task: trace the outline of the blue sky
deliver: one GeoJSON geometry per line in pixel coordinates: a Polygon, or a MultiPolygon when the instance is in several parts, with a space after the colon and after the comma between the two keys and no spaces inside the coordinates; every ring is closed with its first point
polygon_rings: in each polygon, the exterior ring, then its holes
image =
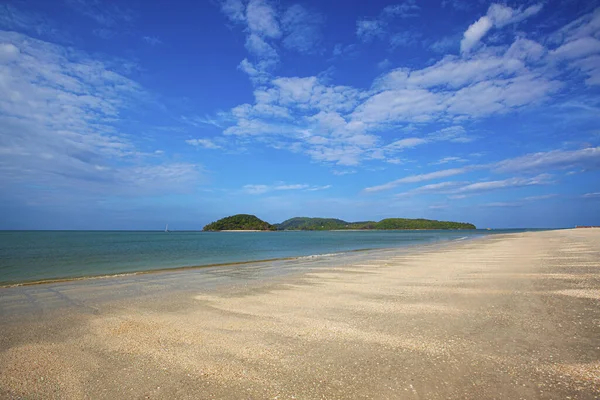
{"type": "Polygon", "coordinates": [[[172,229],[199,229],[208,222],[234,213],[252,213],[273,223],[295,216],[336,217],[348,220],[377,220],[389,217],[426,218],[474,222],[478,227],[566,227],[578,224],[600,224],[600,1],[493,2],[456,0],[430,1],[307,1],[228,0],[197,1],[8,0],[0,5],[0,229],[162,229],[167,222],[172,229]]]}

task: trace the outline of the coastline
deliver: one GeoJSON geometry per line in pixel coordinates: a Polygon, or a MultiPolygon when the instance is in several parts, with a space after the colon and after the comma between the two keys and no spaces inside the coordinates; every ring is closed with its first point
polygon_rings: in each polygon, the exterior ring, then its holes
{"type": "MultiPolygon", "coordinates": [[[[58,271],[53,275],[42,277],[15,279],[0,281],[0,291],[6,288],[23,286],[40,285],[52,283],[60,283],[76,281],[83,281],[89,279],[108,279],[121,277],[181,271],[206,268],[253,264],[258,263],[273,262],[300,259],[307,257],[318,257],[325,254],[330,255],[332,250],[337,254],[341,254],[379,249],[383,250],[409,247],[440,243],[456,240],[458,238],[442,238],[434,240],[414,243],[409,241],[405,242],[401,241],[387,247],[365,247],[344,249],[337,251],[334,249],[327,249],[323,252],[305,253],[301,250],[296,251],[290,255],[285,255],[277,257],[260,258],[258,257],[254,258],[250,256],[246,259],[240,259],[222,262],[216,261],[195,264],[189,263],[183,263],[178,265],[150,266],[152,265],[123,268],[116,268],[114,272],[108,273],[99,269],[92,271],[80,270],[88,272],[81,274],[65,275],[58,271]]],[[[470,232],[471,238],[478,238],[486,235],[488,233],[482,232],[477,234],[470,232]]],[[[231,231],[234,232],[255,232],[253,231],[231,231]]],[[[364,246],[367,244],[360,244],[364,246]]]]}
{"type": "Polygon", "coordinates": [[[224,267],[14,288],[3,292],[0,303],[0,397],[123,398],[292,398],[595,398],[600,386],[600,351],[597,346],[600,328],[594,321],[600,320],[600,230],[563,230],[485,236],[479,239],[428,244],[409,248],[376,250],[341,256],[257,264],[247,268],[224,267]],[[284,264],[290,274],[277,274],[284,264]]]}

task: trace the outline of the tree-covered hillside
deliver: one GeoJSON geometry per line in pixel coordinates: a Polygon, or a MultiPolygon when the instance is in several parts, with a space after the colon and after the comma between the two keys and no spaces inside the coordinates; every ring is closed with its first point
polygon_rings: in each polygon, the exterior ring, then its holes
{"type": "Polygon", "coordinates": [[[388,230],[403,229],[472,229],[476,229],[475,225],[469,223],[465,223],[448,221],[442,221],[422,219],[389,218],[380,221],[375,224],[374,229],[388,230]]]}
{"type": "Polygon", "coordinates": [[[274,226],[264,221],[253,215],[245,214],[239,214],[223,218],[215,222],[210,223],[203,228],[204,231],[240,230],[260,230],[267,231],[276,229],[274,226]]]}
{"type": "Polygon", "coordinates": [[[279,230],[329,230],[344,229],[348,222],[339,219],[329,218],[320,218],[298,217],[294,217],[274,226],[279,230]]]}
{"type": "Polygon", "coordinates": [[[477,229],[473,224],[467,223],[421,219],[415,219],[393,218],[385,219],[378,222],[372,221],[349,222],[338,219],[328,218],[318,218],[296,217],[287,220],[279,224],[273,225],[279,230],[346,230],[350,229],[369,230],[373,229],[382,230],[442,229],[477,229]]]}

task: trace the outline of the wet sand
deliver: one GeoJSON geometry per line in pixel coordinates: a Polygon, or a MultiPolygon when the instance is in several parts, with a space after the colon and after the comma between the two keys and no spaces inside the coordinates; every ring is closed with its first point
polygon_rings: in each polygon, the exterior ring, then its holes
{"type": "Polygon", "coordinates": [[[114,399],[121,398],[282,398],[531,399],[600,399],[600,229],[577,229],[490,236],[446,245],[394,250],[382,250],[337,257],[244,266],[232,269],[218,267],[199,270],[2,289],[0,293],[0,398],[114,399]]]}

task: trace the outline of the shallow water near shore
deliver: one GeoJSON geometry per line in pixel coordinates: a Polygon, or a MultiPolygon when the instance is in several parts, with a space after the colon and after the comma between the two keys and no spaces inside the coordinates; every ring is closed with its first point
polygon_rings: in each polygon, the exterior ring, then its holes
{"type": "Polygon", "coordinates": [[[0,286],[58,279],[72,279],[86,277],[112,275],[183,267],[241,263],[252,261],[292,258],[328,254],[337,254],[356,250],[390,248],[478,237],[490,234],[520,232],[525,230],[430,230],[426,231],[359,231],[295,232],[222,232],[218,233],[198,232],[116,231],[0,231],[0,286]]]}

